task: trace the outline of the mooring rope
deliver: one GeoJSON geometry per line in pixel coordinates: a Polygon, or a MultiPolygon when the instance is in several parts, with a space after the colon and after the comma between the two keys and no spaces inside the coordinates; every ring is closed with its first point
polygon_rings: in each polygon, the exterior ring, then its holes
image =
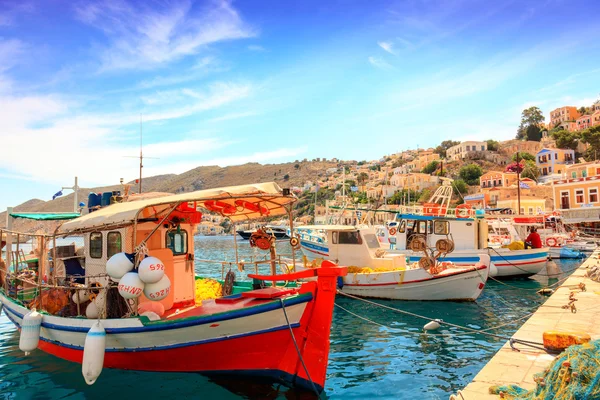
{"type": "MultiPolygon", "coordinates": [[[[493,251],[506,262],[510,264],[512,266],[528,274],[531,274],[531,271],[521,268],[507,259],[494,248],[488,248],[493,251]]],[[[580,267],[577,267],[566,271],[562,271],[562,273],[567,273],[575,270],[579,268],[580,267]]],[[[538,275],[550,277],[552,275],[548,274],[544,274],[538,273],[534,275],[538,275]]]]}
{"type": "Polygon", "coordinates": [[[283,299],[279,298],[281,305],[286,321],[288,328],[299,358],[301,362],[308,379],[317,397],[320,398],[320,394],[317,389],[315,384],[311,377],[307,367],[304,361],[303,357],[296,340],[290,323],[284,303],[283,299]]]}
{"type": "MultiPolygon", "coordinates": [[[[504,340],[510,341],[512,348],[512,343],[519,343],[528,346],[538,348],[537,345],[543,345],[543,343],[534,342],[511,338],[506,336],[499,335],[487,332],[493,329],[489,328],[479,330],[463,326],[424,316],[407,311],[388,306],[365,299],[352,295],[343,292],[338,289],[337,293],[344,296],[365,302],[366,303],[396,312],[430,321],[435,321],[441,324],[468,331],[470,333],[478,333],[504,340]]],[[[511,322],[513,323],[535,314],[533,312],[511,322]]],[[[433,334],[432,335],[442,336],[445,334],[433,334]]],[[[496,329],[501,326],[492,328],[496,329]]],[[[459,334],[453,335],[458,336],[459,334]]],[[[508,323],[504,325],[505,327],[508,323]]]]}

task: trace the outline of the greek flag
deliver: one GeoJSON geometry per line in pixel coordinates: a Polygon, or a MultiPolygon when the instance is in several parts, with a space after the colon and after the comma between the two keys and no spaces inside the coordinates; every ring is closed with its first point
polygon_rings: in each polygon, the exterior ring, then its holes
{"type": "Polygon", "coordinates": [[[352,192],[356,192],[358,191],[358,187],[356,186],[351,186],[350,189],[352,192]]]}
{"type": "Polygon", "coordinates": [[[59,191],[53,195],[52,200],[56,199],[55,198],[63,195],[62,190],[59,191]]]}
{"type": "Polygon", "coordinates": [[[530,189],[529,185],[525,184],[527,183],[521,182],[519,183],[520,187],[521,188],[526,189],[530,189]]]}

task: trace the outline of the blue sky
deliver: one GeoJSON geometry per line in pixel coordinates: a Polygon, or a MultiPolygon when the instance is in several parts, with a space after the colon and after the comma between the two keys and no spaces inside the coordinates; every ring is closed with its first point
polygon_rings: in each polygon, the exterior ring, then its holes
{"type": "Polygon", "coordinates": [[[62,186],[72,185],[73,176],[79,176],[81,186],[112,184],[137,177],[137,160],[124,157],[138,154],[140,113],[143,119],[145,155],[160,158],[146,161],[144,174],[179,173],[201,165],[232,165],[248,162],[273,163],[305,158],[373,159],[408,148],[435,146],[444,139],[508,139],[514,137],[522,108],[537,104],[547,117],[552,109],[564,105],[589,105],[600,96],[600,25],[595,17],[600,10],[598,1],[443,1],[425,0],[403,1],[192,1],[0,1],[0,210],[34,197],[47,200],[62,186]]]}

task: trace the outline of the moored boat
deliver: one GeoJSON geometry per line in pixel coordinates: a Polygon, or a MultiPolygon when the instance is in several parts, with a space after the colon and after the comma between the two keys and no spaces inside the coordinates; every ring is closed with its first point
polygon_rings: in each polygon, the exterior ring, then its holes
{"type": "MultiPolygon", "coordinates": [[[[321,392],[325,385],[330,330],[337,279],[347,271],[334,265],[294,274],[276,275],[276,258],[272,258],[270,275],[248,275],[262,284],[243,292],[203,301],[195,302],[194,244],[193,233],[202,216],[200,211],[208,201],[233,205],[240,201],[267,206],[269,215],[290,215],[295,196],[283,192],[274,182],[201,191],[114,204],[62,224],[52,236],[45,238],[47,243],[58,237],[82,235],[85,243],[85,269],[79,276],[69,273],[74,257],[64,257],[66,272],[62,277],[49,267],[49,260],[55,267],[61,257],[53,250],[51,260],[42,258],[36,280],[31,281],[42,293],[30,303],[9,296],[8,281],[15,279],[9,265],[1,271],[0,301],[7,316],[21,331],[21,335],[29,345],[21,348],[31,352],[36,348],[61,358],[82,364],[82,372],[89,385],[97,379],[103,367],[130,370],[167,372],[197,372],[206,374],[263,376],[288,385],[321,392]],[[298,287],[275,287],[274,281],[287,281],[307,277],[317,278],[298,287]],[[83,283],[76,285],[68,283],[76,279],[83,283]]],[[[234,214],[229,208],[225,215],[235,222],[261,218],[266,212],[237,208],[234,214]]]]}

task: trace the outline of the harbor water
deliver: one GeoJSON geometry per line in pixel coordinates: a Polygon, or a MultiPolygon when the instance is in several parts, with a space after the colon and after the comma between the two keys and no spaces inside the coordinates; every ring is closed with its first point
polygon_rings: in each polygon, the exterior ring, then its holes
{"type": "MultiPolygon", "coordinates": [[[[378,301],[386,306],[476,329],[502,327],[492,331],[497,337],[472,334],[453,328],[442,328],[434,333],[461,334],[450,336],[438,336],[422,332],[425,320],[384,309],[364,302],[338,296],[335,303],[365,319],[361,319],[336,306],[332,327],[330,355],[325,393],[329,399],[363,399],[367,398],[412,399],[447,399],[450,394],[465,386],[524,321],[523,317],[534,311],[545,299],[537,290],[562,278],[581,264],[580,260],[555,260],[564,275],[550,280],[546,278],[506,280],[500,283],[489,280],[479,300],[474,303],[378,301]]],[[[37,351],[26,357],[18,348],[19,335],[13,325],[3,313],[0,319],[0,399],[44,399],[171,398],[238,399],[242,398],[263,399],[313,398],[312,393],[299,393],[277,385],[231,378],[211,379],[198,374],[137,372],[104,370],[94,386],[87,386],[81,374],[81,366],[37,351]]],[[[196,269],[199,274],[216,278],[229,270],[229,265],[204,261],[225,259],[235,261],[231,236],[219,237],[196,236],[196,269]]],[[[239,260],[264,259],[264,252],[249,247],[248,242],[240,241],[239,260]]],[[[287,242],[278,243],[278,252],[285,253],[292,252],[287,242]]],[[[247,267],[246,271],[240,272],[235,268],[237,279],[243,279],[255,269],[247,267]]],[[[266,263],[258,272],[268,273],[269,268],[266,263]]]]}

